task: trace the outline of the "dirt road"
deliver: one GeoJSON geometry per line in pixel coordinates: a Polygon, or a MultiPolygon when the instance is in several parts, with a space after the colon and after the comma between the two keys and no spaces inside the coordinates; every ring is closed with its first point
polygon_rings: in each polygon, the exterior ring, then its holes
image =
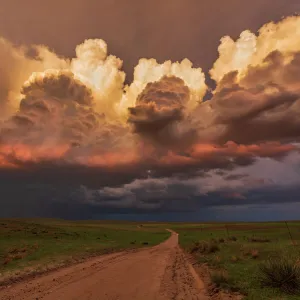
{"type": "Polygon", "coordinates": [[[178,235],[172,231],[171,237],[163,243],[154,247],[127,253],[126,252],[101,256],[95,259],[47,274],[34,279],[30,280],[7,287],[0,288],[0,300],[34,300],[38,299],[49,300],[134,300],[205,300],[209,299],[205,296],[203,284],[196,274],[183,253],[178,246],[178,235]]]}

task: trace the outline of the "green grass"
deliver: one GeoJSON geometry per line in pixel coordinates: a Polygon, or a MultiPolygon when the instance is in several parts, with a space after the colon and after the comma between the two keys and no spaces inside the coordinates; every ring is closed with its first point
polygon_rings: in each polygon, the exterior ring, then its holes
{"type": "MultiPolygon", "coordinates": [[[[271,258],[282,258],[287,257],[290,261],[297,262],[300,257],[300,222],[292,222],[288,223],[293,239],[294,245],[292,242],[285,223],[278,222],[276,223],[256,223],[206,224],[175,224],[168,226],[179,233],[179,240],[181,245],[186,251],[190,251],[200,244],[207,243],[213,244],[217,243],[219,249],[213,252],[207,251],[194,251],[193,254],[200,263],[207,263],[213,274],[219,274],[213,272],[224,271],[228,275],[229,281],[222,285],[230,290],[239,291],[245,295],[245,299],[250,300],[282,300],[289,299],[293,300],[300,299],[299,295],[291,295],[282,291],[278,288],[272,287],[268,287],[260,282],[260,266],[271,258]]],[[[220,276],[213,275],[212,281],[220,281],[220,276]]]]}
{"type": "Polygon", "coordinates": [[[96,222],[80,221],[76,222],[50,219],[0,219],[0,280],[6,276],[18,274],[20,271],[30,270],[30,272],[37,271],[66,264],[73,261],[78,261],[83,258],[95,255],[117,251],[125,249],[142,247],[155,245],[166,239],[170,234],[162,228],[145,228],[137,223],[114,222],[114,223],[95,221],[96,222]]]}
{"type": "Polygon", "coordinates": [[[260,271],[262,265],[270,259],[286,257],[293,262],[300,262],[300,222],[288,222],[294,245],[284,222],[266,223],[205,223],[201,224],[193,223],[150,223],[95,221],[67,221],[56,219],[0,219],[0,278],[26,270],[44,270],[47,266],[54,267],[95,255],[132,248],[150,246],[160,243],[170,235],[164,228],[169,228],[179,233],[179,243],[187,252],[196,249],[193,254],[200,263],[206,263],[210,266],[212,280],[219,287],[233,291],[238,291],[245,295],[245,300],[293,300],[300,299],[298,295],[291,295],[278,288],[262,284],[260,271]]]}

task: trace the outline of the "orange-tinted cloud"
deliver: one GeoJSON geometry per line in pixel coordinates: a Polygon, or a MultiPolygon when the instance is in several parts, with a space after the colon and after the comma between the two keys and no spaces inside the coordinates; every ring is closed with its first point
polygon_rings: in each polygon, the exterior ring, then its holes
{"type": "Polygon", "coordinates": [[[300,17],[285,19],[276,25],[270,24],[262,28],[257,36],[246,31],[237,42],[227,38],[223,39],[219,50],[220,56],[211,72],[218,85],[209,101],[202,101],[207,87],[202,69],[194,67],[188,59],[178,62],[166,61],[160,64],[154,59],[141,59],[135,70],[133,83],[124,87],[125,74],[122,70],[122,60],[113,55],[109,55],[107,44],[101,39],[87,40],[76,48],[76,59],[60,58],[43,46],[34,46],[36,53],[28,58],[24,47],[17,48],[3,39],[0,50],[5,66],[5,79],[0,89],[5,90],[4,103],[8,100],[7,95],[13,95],[16,108],[2,121],[0,135],[1,163],[3,167],[16,167],[39,170],[40,165],[51,165],[55,169],[75,167],[101,172],[132,172],[132,176],[143,176],[149,170],[158,176],[164,176],[216,169],[231,169],[237,166],[251,165],[258,157],[279,159],[299,149],[295,144],[299,138],[300,90],[298,86],[300,65],[300,49],[290,37],[286,38],[281,33],[300,27],[300,17]],[[273,36],[279,39],[276,45],[272,44],[273,36]],[[269,35],[267,28],[274,30],[273,35],[269,35]],[[267,49],[262,46],[262,41],[266,41],[267,49]],[[13,66],[10,71],[7,61],[13,66]],[[21,75],[17,77],[18,70],[21,75]]]}

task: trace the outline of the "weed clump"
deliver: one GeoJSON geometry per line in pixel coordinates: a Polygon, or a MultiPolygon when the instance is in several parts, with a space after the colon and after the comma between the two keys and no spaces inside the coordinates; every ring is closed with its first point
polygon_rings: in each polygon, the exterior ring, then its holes
{"type": "Polygon", "coordinates": [[[260,275],[259,279],[262,286],[277,288],[284,292],[288,294],[300,294],[300,269],[299,265],[288,259],[283,257],[271,258],[266,261],[259,266],[260,275]]]}
{"type": "Polygon", "coordinates": [[[232,236],[227,239],[230,241],[235,241],[233,242],[237,241],[237,237],[233,236],[232,236]]]}
{"type": "Polygon", "coordinates": [[[216,287],[221,288],[227,288],[229,284],[229,278],[228,273],[222,270],[216,270],[218,271],[214,271],[210,273],[212,283],[214,283],[216,287]]]}
{"type": "Polygon", "coordinates": [[[209,254],[214,253],[220,250],[220,249],[217,243],[214,241],[206,242],[208,241],[203,241],[201,242],[197,242],[191,247],[190,252],[191,253],[193,254],[194,253],[209,254]]]}
{"type": "Polygon", "coordinates": [[[240,251],[241,251],[243,256],[252,258],[253,259],[257,259],[259,256],[259,251],[256,249],[248,249],[243,247],[245,246],[241,246],[240,251]]]}
{"type": "Polygon", "coordinates": [[[271,240],[267,238],[259,237],[252,237],[248,239],[249,242],[258,243],[267,243],[271,242],[271,240]]]}
{"type": "Polygon", "coordinates": [[[259,251],[256,249],[251,250],[251,254],[250,252],[251,255],[252,260],[253,259],[257,259],[259,256],[259,251]]]}
{"type": "Polygon", "coordinates": [[[235,263],[236,262],[240,261],[240,257],[234,255],[232,256],[231,257],[231,261],[235,263]]]}

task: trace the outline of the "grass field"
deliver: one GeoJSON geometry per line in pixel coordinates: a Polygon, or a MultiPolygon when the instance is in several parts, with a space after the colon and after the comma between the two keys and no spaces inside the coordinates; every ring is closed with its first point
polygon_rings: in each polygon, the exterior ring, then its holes
{"type": "MultiPolygon", "coordinates": [[[[200,264],[204,264],[209,267],[212,282],[222,289],[239,292],[244,295],[246,300],[293,300],[300,299],[300,294],[291,294],[284,292],[279,288],[272,288],[262,285],[260,278],[260,266],[270,258],[276,261],[287,257],[293,264],[300,266],[300,222],[254,223],[229,223],[225,224],[217,223],[205,223],[201,224],[189,223],[148,223],[142,224],[134,222],[84,221],[73,222],[56,219],[0,219],[0,283],[5,281],[7,277],[23,275],[32,272],[42,272],[46,270],[82,260],[87,257],[126,249],[156,245],[166,239],[170,234],[164,229],[169,228],[179,233],[179,240],[181,247],[194,256],[200,264]]],[[[300,272],[299,274],[299,291],[300,289],[300,272]]]]}
{"type": "Polygon", "coordinates": [[[242,292],[247,300],[269,300],[300,299],[300,294],[293,295],[283,292],[276,288],[269,288],[261,284],[259,266],[268,259],[278,260],[281,258],[286,258],[297,264],[300,258],[300,222],[289,222],[287,227],[284,223],[251,223],[229,224],[174,224],[171,228],[178,232],[181,246],[187,251],[193,254],[199,262],[207,264],[210,268],[212,281],[224,289],[242,292]]]}
{"type": "Polygon", "coordinates": [[[10,276],[15,276],[38,271],[42,271],[75,262],[87,257],[100,254],[108,253],[125,249],[150,246],[160,243],[168,237],[169,233],[162,228],[146,228],[136,223],[115,222],[113,223],[97,221],[91,222],[85,221],[79,222],[75,222],[51,219],[34,219],[30,220],[22,219],[0,219],[0,281],[10,276]]]}

